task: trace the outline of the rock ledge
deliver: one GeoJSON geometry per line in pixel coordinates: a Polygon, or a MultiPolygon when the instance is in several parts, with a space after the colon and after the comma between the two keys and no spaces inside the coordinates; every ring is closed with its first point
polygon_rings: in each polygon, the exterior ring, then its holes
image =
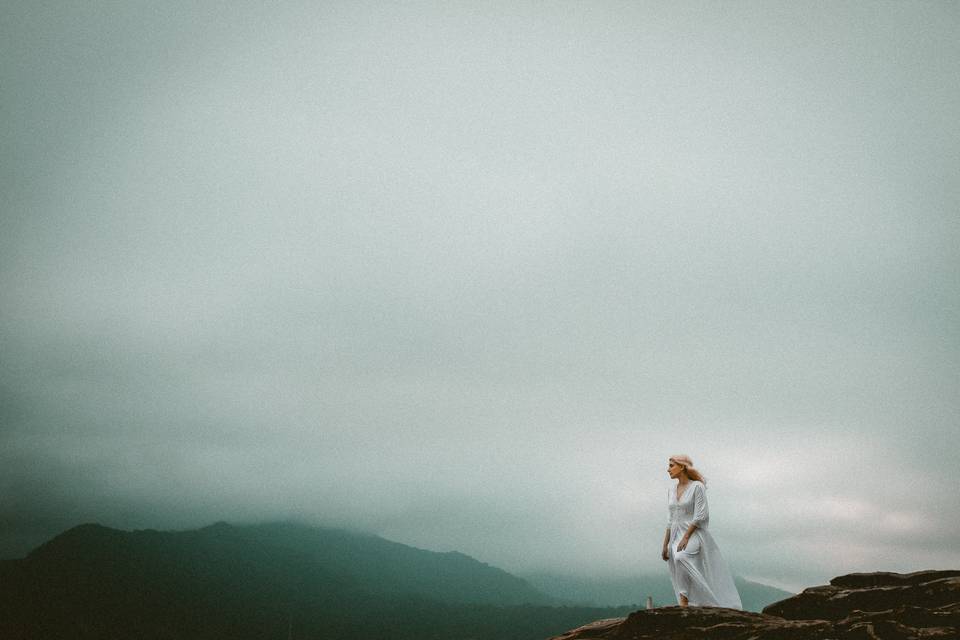
{"type": "Polygon", "coordinates": [[[760,613],[715,607],[666,607],[637,611],[624,618],[600,620],[570,631],[551,640],[591,640],[598,639],[649,640],[655,639],[694,640],[840,640],[935,640],[960,639],[960,570],[932,571],[903,574],[883,572],[850,574],[834,578],[826,585],[808,588],[798,595],[769,605],[760,613]]]}

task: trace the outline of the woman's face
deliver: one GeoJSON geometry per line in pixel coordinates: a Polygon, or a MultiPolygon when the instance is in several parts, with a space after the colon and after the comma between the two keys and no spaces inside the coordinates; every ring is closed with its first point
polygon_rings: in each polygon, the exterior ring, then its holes
{"type": "Polygon", "coordinates": [[[684,470],[684,467],[672,461],[669,461],[668,468],[668,473],[671,479],[675,479],[679,477],[684,470]]]}

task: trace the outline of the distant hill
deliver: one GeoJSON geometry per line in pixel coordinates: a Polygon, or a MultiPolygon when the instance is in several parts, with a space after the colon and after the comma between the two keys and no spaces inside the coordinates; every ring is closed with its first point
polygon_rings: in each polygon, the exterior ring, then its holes
{"type": "Polygon", "coordinates": [[[288,597],[277,582],[281,577],[285,584],[297,583],[295,593],[320,587],[341,592],[359,590],[382,594],[409,594],[451,602],[494,604],[552,604],[556,601],[533,588],[524,580],[458,552],[440,553],[419,549],[367,534],[287,523],[238,526],[221,523],[197,530],[178,532],[146,530],[127,532],[92,524],[78,526],[41,545],[27,556],[31,564],[45,572],[73,569],[123,580],[146,577],[163,582],[189,575],[207,584],[236,583],[239,588],[250,589],[253,582],[265,590],[276,584],[278,595],[288,597]]]}
{"type": "Polygon", "coordinates": [[[370,535],[291,524],[236,526],[221,523],[198,530],[174,532],[148,530],[127,532],[92,524],[78,526],[48,541],[20,560],[0,562],[0,638],[7,640],[90,638],[188,639],[293,637],[374,639],[451,638],[538,640],[593,619],[626,614],[627,609],[548,606],[556,602],[517,577],[462,554],[425,551],[370,535]]]}
{"type": "MultiPolygon", "coordinates": [[[[537,589],[568,604],[584,606],[632,606],[636,608],[645,606],[647,596],[651,596],[656,607],[677,605],[669,574],[642,575],[615,578],[585,577],[545,573],[521,575],[537,589]]],[[[771,603],[790,597],[794,594],[735,576],[735,582],[745,610],[758,612],[771,603]]]]}
{"type": "Polygon", "coordinates": [[[736,576],[734,580],[744,606],[744,610],[751,611],[762,612],[764,608],[773,603],[792,597],[797,594],[788,591],[744,579],[736,576]]]}
{"type": "Polygon", "coordinates": [[[502,605],[535,604],[554,604],[556,600],[538,591],[525,581],[507,572],[455,551],[443,553],[423,550],[368,534],[286,523],[277,523],[239,527],[219,523],[197,532],[218,541],[232,539],[261,547],[272,555],[277,552],[298,554],[337,578],[355,583],[365,590],[381,593],[417,595],[455,603],[476,603],[502,605]]]}

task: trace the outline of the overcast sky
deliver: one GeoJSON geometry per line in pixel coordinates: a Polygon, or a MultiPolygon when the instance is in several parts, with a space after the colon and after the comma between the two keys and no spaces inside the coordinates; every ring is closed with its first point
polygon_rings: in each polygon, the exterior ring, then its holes
{"type": "Polygon", "coordinates": [[[460,551],[513,572],[548,570],[599,575],[668,570],[659,555],[666,519],[667,457],[687,452],[708,479],[712,531],[735,573],[800,589],[846,572],[960,567],[960,216],[960,9],[955,2],[517,3],[123,2],[5,3],[0,11],[0,216],[0,557],[16,557],[65,528],[90,520],[121,528],[178,528],[289,517],[361,529],[422,548],[460,551]]]}

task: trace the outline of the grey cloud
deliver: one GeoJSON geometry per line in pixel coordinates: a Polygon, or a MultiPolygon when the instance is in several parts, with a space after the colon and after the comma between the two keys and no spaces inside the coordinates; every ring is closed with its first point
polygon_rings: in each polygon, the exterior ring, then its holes
{"type": "Polygon", "coordinates": [[[901,567],[955,539],[960,503],[923,492],[958,460],[960,284],[957,224],[957,10],[947,5],[804,6],[763,3],[738,7],[538,4],[377,6],[292,4],[274,10],[240,2],[231,12],[188,4],[60,5],[5,7],[0,69],[9,92],[2,173],[5,233],[0,237],[3,555],[16,554],[74,521],[101,519],[117,526],[186,527],[217,519],[292,517],[367,529],[430,548],[455,548],[508,568],[615,572],[657,569],[666,455],[686,451],[717,476],[710,493],[724,550],[754,576],[799,583],[829,578],[831,562],[870,571],[869,548],[901,567]],[[845,500],[864,505],[864,519],[886,511],[907,520],[868,530],[829,510],[816,522],[797,513],[845,500]],[[813,563],[819,526],[862,538],[813,563]],[[915,517],[924,525],[899,544],[896,527],[915,517]],[[777,539],[795,552],[784,561],[777,539]]]}

